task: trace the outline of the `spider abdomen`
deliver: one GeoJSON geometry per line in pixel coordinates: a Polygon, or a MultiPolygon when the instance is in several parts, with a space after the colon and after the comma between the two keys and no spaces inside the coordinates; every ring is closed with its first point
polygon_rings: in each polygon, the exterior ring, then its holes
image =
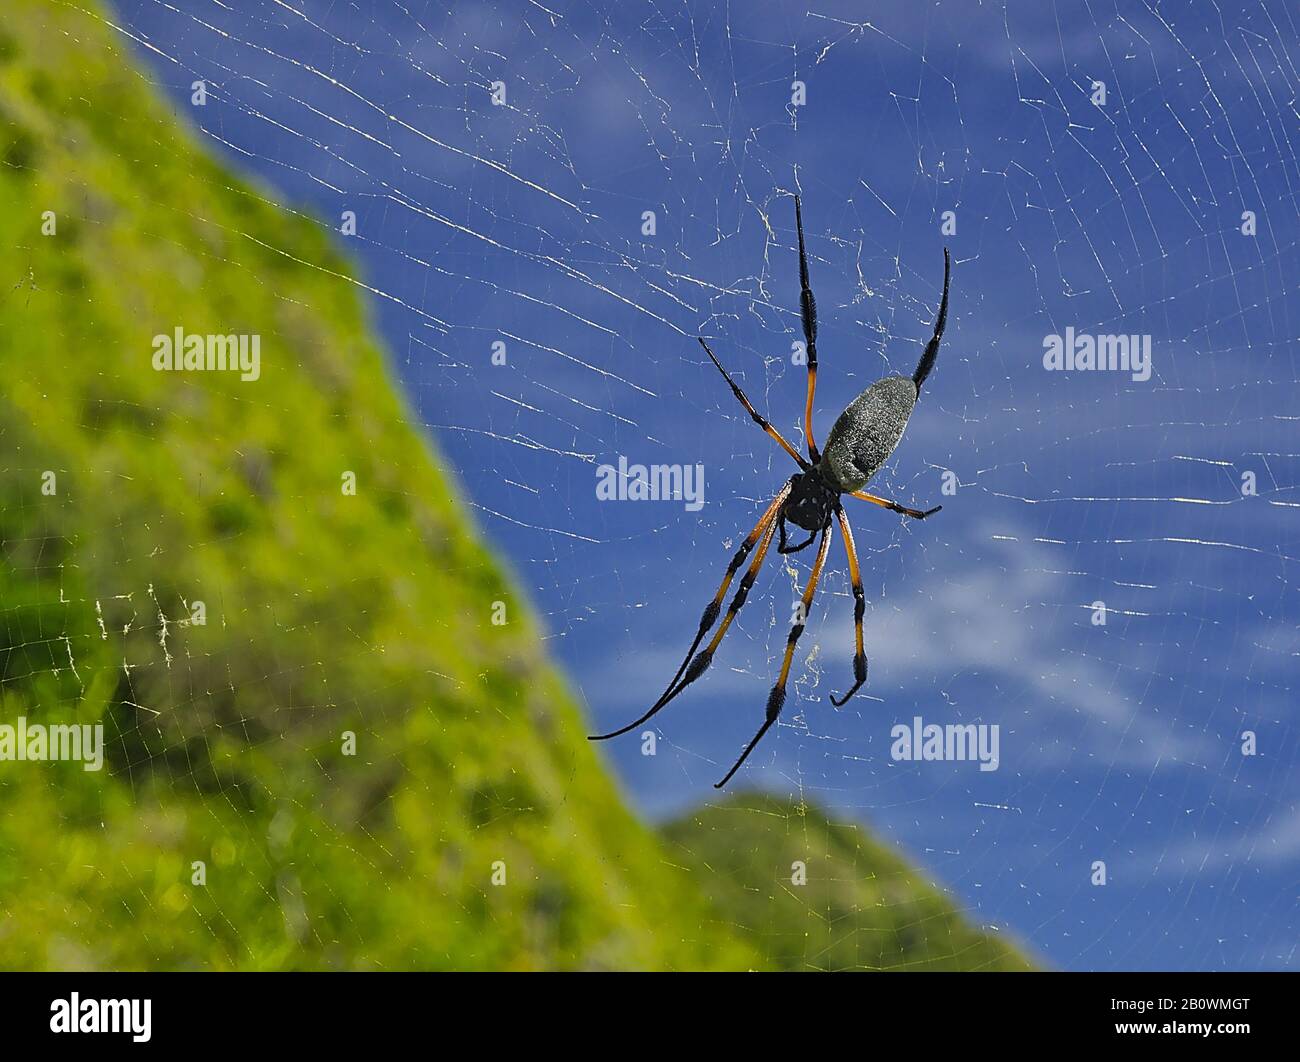
{"type": "Polygon", "coordinates": [[[848,493],[861,490],[889,457],[901,439],[917,399],[918,391],[912,378],[892,376],[875,382],[850,403],[835,422],[823,451],[821,465],[822,474],[835,489],[848,493]]]}

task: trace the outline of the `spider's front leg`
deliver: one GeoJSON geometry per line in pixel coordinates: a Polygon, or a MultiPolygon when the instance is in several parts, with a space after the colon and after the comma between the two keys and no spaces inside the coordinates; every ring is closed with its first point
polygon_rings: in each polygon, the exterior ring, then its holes
{"type": "Polygon", "coordinates": [[[788,483],[777,494],[743,542],[730,563],[721,584],[701,617],[695,637],[676,673],[659,699],[638,719],[612,732],[589,736],[589,740],[604,740],[624,734],[650,719],[700,676],[708,667],[719,644],[737,613],[744,603],[762,565],[774,536],[778,513],[782,512],[791,489],[788,483]],[[757,550],[722,621],[721,626],[707,647],[697,654],[697,650],[704,637],[717,621],[725,595],[736,573],[744,563],[756,544],[757,550]]]}
{"type": "Polygon", "coordinates": [[[783,663],[778,679],[771,691],[767,702],[764,722],[725,777],[714,786],[719,789],[724,787],[746,760],[759,742],[775,722],[784,704],[786,697],[786,687],[796,644],[804,631],[829,548],[831,535],[830,522],[822,531],[818,552],[803,595],[800,619],[793,625],[788,636],[783,663]]]}

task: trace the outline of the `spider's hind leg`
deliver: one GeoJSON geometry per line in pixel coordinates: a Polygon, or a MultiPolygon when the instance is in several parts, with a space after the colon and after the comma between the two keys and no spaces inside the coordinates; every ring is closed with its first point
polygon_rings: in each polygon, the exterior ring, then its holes
{"type": "Polygon", "coordinates": [[[950,273],[950,253],[945,247],[944,252],[945,267],[943,289],[940,307],[936,319],[932,337],[925,349],[913,376],[913,381],[919,394],[935,363],[946,324],[948,308],[950,273]]]}
{"type": "Polygon", "coordinates": [[[801,321],[804,334],[807,359],[807,383],[804,422],[806,440],[809,456],[814,466],[820,459],[820,454],[813,435],[812,423],[818,368],[816,343],[817,331],[817,315],[815,298],[811,289],[802,218],[800,196],[795,194],[795,202],[799,257],[800,284],[801,288],[800,303],[801,321]]]}

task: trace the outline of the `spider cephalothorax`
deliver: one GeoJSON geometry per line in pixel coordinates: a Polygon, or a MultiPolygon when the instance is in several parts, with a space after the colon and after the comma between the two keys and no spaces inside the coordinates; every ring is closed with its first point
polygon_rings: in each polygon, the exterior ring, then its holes
{"type": "Polygon", "coordinates": [[[717,788],[728,782],[776,720],[781,710],[796,643],[802,635],[829,549],[832,518],[839,523],[843,535],[855,604],[854,684],[843,698],[830,698],[839,708],[867,681],[867,662],[863,642],[864,593],[856,549],[841,498],[845,493],[915,519],[924,519],[941,508],[918,511],[862,491],[899,443],[925,380],[933,368],[946,322],[951,264],[946,248],[943,293],[932,336],[911,378],[893,375],[874,383],[845,408],[831,429],[824,454],[820,453],[813,439],[812,418],[817,376],[816,306],[810,286],[800,201],[795,195],[801,289],[801,319],[807,347],[808,380],[804,418],[808,455],[806,460],[752,405],[701,337],[699,342],[753,420],[793,458],[801,469],[778,492],[732,558],[720,587],[706,608],[691,646],[667,689],[643,716],[616,731],[592,737],[598,741],[628,732],[652,717],[708,669],[720,642],[747,598],[777,532],[779,553],[796,553],[818,539],[817,553],[802,597],[800,613],[789,634],[779,676],[769,695],[764,722],[717,788]],[[724,615],[721,607],[734,576],[758,546],[724,615]],[[790,547],[787,542],[787,521],[810,533],[806,540],[790,547]],[[707,646],[699,646],[722,614],[722,621],[707,646]]]}
{"type": "MultiPolygon", "coordinates": [[[[782,511],[780,518],[810,532],[819,533],[829,526],[839,497],[839,492],[831,487],[818,468],[812,468],[807,471],[796,473],[789,482],[789,493],[782,511]]],[[[810,536],[801,546],[787,547],[784,543],[784,526],[779,552],[784,553],[797,552],[813,541],[814,535],[810,536]]]]}

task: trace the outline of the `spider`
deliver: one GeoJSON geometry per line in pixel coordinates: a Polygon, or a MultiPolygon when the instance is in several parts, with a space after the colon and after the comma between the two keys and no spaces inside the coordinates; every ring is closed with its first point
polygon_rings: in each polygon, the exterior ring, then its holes
{"type": "Polygon", "coordinates": [[[846,494],[920,521],[940,510],[941,505],[921,512],[862,491],[899,443],[923,385],[934,365],[946,323],[951,262],[946,247],[943,292],[932,335],[911,378],[891,375],[872,384],[847,406],[833,425],[822,454],[813,438],[812,419],[818,368],[816,345],[817,319],[805,248],[800,196],[795,195],[803,331],[805,336],[808,372],[804,419],[808,458],[804,458],[752,405],[701,336],[696,338],[751,418],[796,462],[800,469],[775,495],[730,562],[720,586],[703,613],[694,641],[666,690],[644,715],[620,729],[589,738],[602,741],[626,733],[653,717],[707,670],[722,639],[747,598],[776,534],[779,554],[797,553],[818,539],[818,548],[795,621],[789,633],[779,676],[768,697],[764,721],[727,774],[714,788],[722,789],[737,772],[779,716],[786,698],[786,686],[796,644],[803,632],[829,550],[833,517],[842,529],[854,599],[855,653],[853,660],[854,684],[842,698],[829,697],[837,709],[847,702],[867,681],[867,660],[863,644],[865,597],[852,529],[840,499],[846,494]],[[728,587],[757,544],[756,551],[716,632],[703,651],[698,647],[717,621],[728,587]],[[792,547],[787,540],[787,520],[809,533],[807,539],[792,547]]]}

